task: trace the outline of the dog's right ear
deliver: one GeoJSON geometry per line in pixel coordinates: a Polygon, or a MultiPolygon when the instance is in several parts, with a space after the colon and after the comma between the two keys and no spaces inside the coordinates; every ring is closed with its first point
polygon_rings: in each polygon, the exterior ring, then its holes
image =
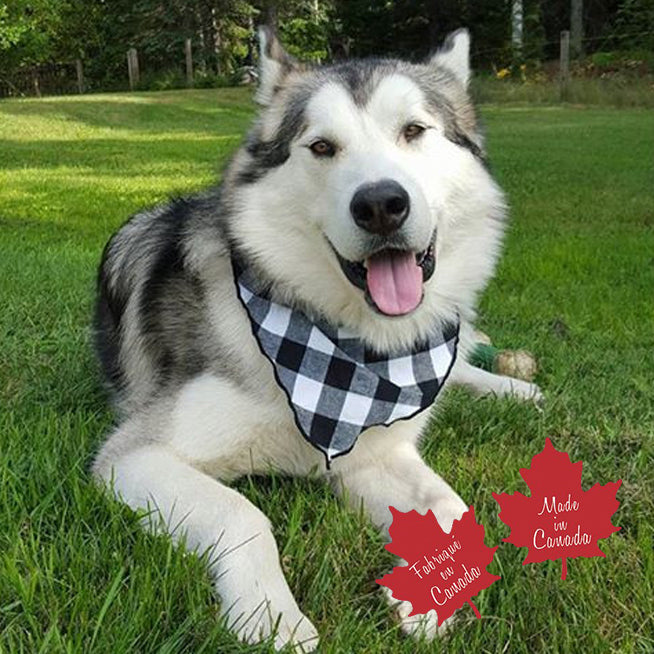
{"type": "Polygon", "coordinates": [[[272,28],[268,26],[260,26],[258,30],[259,48],[259,82],[255,99],[259,104],[268,105],[282,84],[284,79],[289,73],[298,68],[297,61],[285,51],[272,28]]]}

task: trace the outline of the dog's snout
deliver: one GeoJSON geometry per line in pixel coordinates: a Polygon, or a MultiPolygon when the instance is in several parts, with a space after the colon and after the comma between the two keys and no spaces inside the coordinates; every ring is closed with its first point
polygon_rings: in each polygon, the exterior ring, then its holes
{"type": "Polygon", "coordinates": [[[410,199],[406,190],[396,181],[386,179],[378,182],[363,185],[355,192],[350,205],[350,210],[355,223],[363,229],[374,234],[387,235],[399,229],[405,221],[409,213],[410,207],[410,199]]]}

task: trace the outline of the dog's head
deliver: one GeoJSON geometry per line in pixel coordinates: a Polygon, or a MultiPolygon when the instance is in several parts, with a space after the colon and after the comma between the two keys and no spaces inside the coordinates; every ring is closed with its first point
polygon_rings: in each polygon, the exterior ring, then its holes
{"type": "Polygon", "coordinates": [[[225,192],[232,208],[231,230],[240,245],[279,286],[285,302],[299,302],[356,331],[380,348],[415,340],[438,318],[446,319],[459,312],[470,318],[476,294],[490,276],[498,250],[504,206],[502,196],[485,167],[481,134],[467,90],[469,75],[469,34],[462,29],[449,36],[443,48],[421,65],[388,59],[353,61],[321,67],[304,67],[287,54],[269,29],[260,30],[261,52],[260,81],[257,99],[264,107],[259,120],[225,176],[225,192]]]}

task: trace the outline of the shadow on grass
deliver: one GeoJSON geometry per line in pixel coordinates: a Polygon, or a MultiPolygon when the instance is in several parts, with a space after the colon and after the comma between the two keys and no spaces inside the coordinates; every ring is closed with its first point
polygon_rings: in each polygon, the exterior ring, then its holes
{"type": "Polygon", "coordinates": [[[0,150],[3,154],[0,169],[9,170],[22,170],[26,168],[43,168],[88,167],[96,175],[112,174],[119,176],[142,174],[147,170],[161,172],[169,165],[173,171],[178,170],[180,165],[185,163],[196,166],[208,160],[220,165],[242,140],[242,135],[238,130],[223,134],[208,134],[202,138],[186,137],[158,138],[136,137],[127,139],[123,138],[71,140],[27,141],[0,140],[0,150]]]}

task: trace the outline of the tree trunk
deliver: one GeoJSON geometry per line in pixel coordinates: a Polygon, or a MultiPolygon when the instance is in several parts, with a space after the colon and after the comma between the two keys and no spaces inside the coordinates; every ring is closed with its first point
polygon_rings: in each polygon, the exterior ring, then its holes
{"type": "Polygon", "coordinates": [[[583,52],[583,0],[571,0],[571,14],[570,37],[570,49],[572,58],[576,59],[582,56],[583,52]]]}
{"type": "Polygon", "coordinates": [[[208,63],[211,59],[211,49],[210,45],[211,37],[209,28],[211,20],[210,13],[205,2],[198,2],[196,13],[197,25],[198,25],[197,32],[200,56],[199,61],[199,70],[205,75],[208,68],[208,63]]]}
{"type": "Polygon", "coordinates": [[[204,30],[201,25],[197,32],[197,35],[199,43],[199,49],[200,55],[198,63],[198,67],[202,74],[205,74],[207,66],[206,63],[206,46],[204,34],[204,30]]]}
{"type": "Polygon", "coordinates": [[[278,22],[278,15],[277,0],[266,0],[265,11],[265,24],[277,30],[278,22]]]}
{"type": "Polygon", "coordinates": [[[512,46],[514,63],[522,62],[523,52],[523,4],[522,0],[512,0],[512,46]]]}
{"type": "Polygon", "coordinates": [[[221,75],[222,71],[221,58],[222,40],[216,8],[211,8],[211,28],[214,54],[215,58],[215,71],[217,75],[221,75]]]}

